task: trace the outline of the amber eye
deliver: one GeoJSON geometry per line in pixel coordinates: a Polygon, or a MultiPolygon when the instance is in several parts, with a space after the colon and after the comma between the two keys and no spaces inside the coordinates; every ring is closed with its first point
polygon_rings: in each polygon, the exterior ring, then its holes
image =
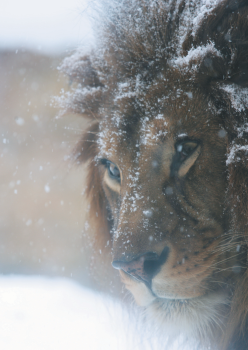
{"type": "Polygon", "coordinates": [[[120,172],[117,166],[113,163],[109,161],[107,161],[106,164],[107,170],[108,168],[108,173],[111,178],[116,180],[119,181],[120,181],[120,172]]]}
{"type": "Polygon", "coordinates": [[[198,143],[194,141],[190,141],[188,142],[183,142],[177,145],[176,149],[179,156],[179,160],[182,162],[189,156],[192,154],[197,147],[198,145],[198,143]]]}

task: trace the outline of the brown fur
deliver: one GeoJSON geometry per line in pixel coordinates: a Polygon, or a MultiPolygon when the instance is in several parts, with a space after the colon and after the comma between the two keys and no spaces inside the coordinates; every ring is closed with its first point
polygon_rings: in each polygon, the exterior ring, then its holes
{"type": "MultiPolygon", "coordinates": [[[[75,153],[77,163],[88,162],[88,184],[87,193],[90,203],[90,213],[93,239],[97,254],[101,251],[105,261],[110,265],[112,248],[112,260],[128,263],[150,250],[160,256],[165,246],[169,247],[169,256],[152,281],[153,294],[162,296],[157,299],[137,276],[121,271],[122,280],[134,295],[137,302],[143,305],[151,304],[155,319],[164,319],[164,314],[175,307],[175,315],[180,314],[181,306],[177,300],[189,300],[188,311],[198,316],[198,297],[206,305],[219,298],[223,295],[224,305],[219,302],[216,309],[219,314],[205,325],[204,335],[197,334],[203,345],[223,350],[248,350],[248,276],[247,272],[248,216],[248,163],[247,158],[248,132],[244,125],[248,122],[247,101],[240,105],[227,91],[231,88],[243,91],[248,87],[248,0],[225,0],[203,16],[197,25],[189,25],[184,32],[178,32],[189,5],[187,1],[175,2],[140,0],[124,0],[113,5],[109,1],[103,3],[102,21],[99,27],[99,47],[88,56],[78,53],[64,62],[63,68],[74,82],[74,91],[65,101],[65,107],[91,120],[91,125],[82,137],[75,153]],[[177,156],[176,145],[181,143],[179,133],[185,133],[198,145],[185,162],[173,168],[177,156]],[[110,179],[102,158],[107,159],[119,167],[121,174],[121,186],[110,179]],[[201,47],[207,48],[203,53],[186,56],[201,47]],[[152,216],[145,219],[143,214],[153,206],[152,216]],[[144,143],[140,137],[143,131],[146,138],[144,143]],[[170,298],[175,299],[174,303],[166,303],[170,298]],[[152,166],[154,159],[156,171],[152,166]],[[182,34],[186,34],[181,43],[182,34]],[[234,267],[238,265],[238,274],[234,267]]],[[[169,322],[175,318],[173,313],[169,322]]]]}

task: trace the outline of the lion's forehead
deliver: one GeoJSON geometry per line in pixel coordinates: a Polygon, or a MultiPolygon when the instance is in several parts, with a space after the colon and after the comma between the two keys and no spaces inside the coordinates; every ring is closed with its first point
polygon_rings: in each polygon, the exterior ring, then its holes
{"type": "Polygon", "coordinates": [[[169,139],[176,140],[187,136],[195,138],[199,138],[206,133],[213,129],[213,124],[219,125],[216,115],[216,112],[202,94],[197,91],[188,92],[182,93],[181,89],[176,89],[170,97],[162,90],[157,90],[152,93],[141,96],[135,104],[132,98],[126,98],[122,103],[115,106],[114,111],[105,111],[99,126],[100,131],[98,136],[99,154],[108,158],[125,158],[128,149],[128,156],[136,162],[140,155],[140,149],[144,152],[159,145],[169,139]],[[162,91],[164,94],[163,101],[161,95],[162,91]],[[160,96],[156,98],[156,93],[160,96]]]}
{"type": "Polygon", "coordinates": [[[165,167],[169,165],[168,161],[172,156],[175,151],[175,144],[186,138],[201,139],[205,132],[206,127],[209,127],[209,120],[203,120],[199,128],[200,123],[192,129],[192,124],[195,123],[194,117],[190,124],[181,119],[168,117],[159,113],[155,118],[143,117],[131,132],[125,129],[125,126],[117,128],[107,119],[102,121],[100,126],[100,130],[97,141],[99,146],[98,158],[105,158],[111,161],[123,169],[129,167],[132,172],[139,171],[140,167],[146,167],[148,164],[152,167],[157,167],[163,161],[165,167]]]}
{"type": "Polygon", "coordinates": [[[177,122],[176,118],[173,120],[169,117],[163,114],[159,114],[153,117],[144,116],[130,133],[126,127],[125,122],[118,128],[106,118],[100,124],[100,131],[98,137],[99,151],[99,155],[114,159],[116,159],[116,157],[125,159],[127,156],[137,163],[144,153],[157,148],[166,143],[167,140],[172,139],[179,139],[188,136],[188,130],[189,128],[182,126],[177,127],[177,122]]]}
{"type": "Polygon", "coordinates": [[[140,130],[140,134],[139,143],[145,145],[150,145],[152,146],[163,140],[169,132],[169,128],[170,122],[169,118],[166,118],[163,114],[159,114],[152,120],[150,120],[149,117],[144,117],[141,124],[140,130]]]}

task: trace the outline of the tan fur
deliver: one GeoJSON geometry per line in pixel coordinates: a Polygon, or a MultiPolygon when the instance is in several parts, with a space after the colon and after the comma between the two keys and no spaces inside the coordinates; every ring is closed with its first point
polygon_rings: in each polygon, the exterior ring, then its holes
{"type": "Polygon", "coordinates": [[[111,259],[116,267],[120,268],[121,279],[138,304],[145,308],[147,316],[156,324],[162,334],[167,331],[175,337],[181,334],[196,339],[202,348],[221,350],[248,350],[248,276],[247,272],[248,214],[248,58],[248,0],[224,0],[209,8],[204,2],[198,13],[198,1],[129,0],[117,1],[106,1],[102,3],[102,22],[99,26],[99,48],[88,56],[78,53],[65,61],[63,68],[74,82],[74,91],[65,101],[65,107],[91,120],[91,126],[84,134],[75,151],[75,158],[78,163],[87,162],[89,171],[87,195],[90,203],[89,212],[93,243],[96,250],[96,259],[102,263],[101,268],[97,268],[97,280],[112,273],[109,269],[111,259]]]}

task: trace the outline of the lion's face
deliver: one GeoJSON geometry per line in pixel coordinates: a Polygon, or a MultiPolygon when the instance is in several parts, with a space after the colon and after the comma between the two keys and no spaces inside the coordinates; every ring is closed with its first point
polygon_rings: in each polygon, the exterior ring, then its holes
{"type": "Polygon", "coordinates": [[[110,207],[114,223],[112,232],[113,240],[113,266],[119,269],[123,282],[132,293],[138,304],[146,306],[158,300],[181,300],[198,298],[220,292],[222,284],[233,271],[228,268],[234,264],[231,258],[221,252],[219,245],[223,237],[227,223],[224,209],[226,182],[226,134],[221,125],[220,121],[201,93],[194,91],[184,93],[180,88],[175,88],[161,114],[156,113],[156,103],[150,102],[150,118],[145,116],[136,123],[123,122],[121,126],[115,127],[109,120],[102,123],[100,165],[102,185],[110,207]]]}

